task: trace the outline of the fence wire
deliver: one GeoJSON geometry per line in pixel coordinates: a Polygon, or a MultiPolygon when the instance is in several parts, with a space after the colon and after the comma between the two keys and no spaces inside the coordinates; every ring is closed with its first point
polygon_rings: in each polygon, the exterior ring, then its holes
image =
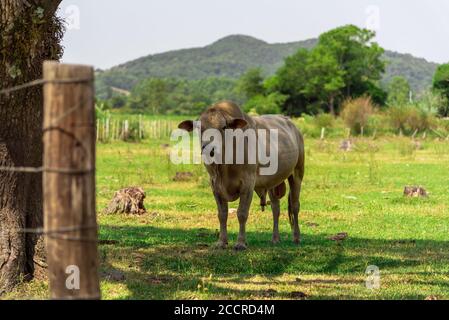
{"type": "Polygon", "coordinates": [[[75,241],[92,242],[96,242],[99,240],[95,238],[77,237],[67,236],[66,233],[68,233],[85,230],[98,230],[98,227],[95,225],[88,225],[86,226],[73,226],[63,227],[58,229],[52,230],[46,230],[43,228],[29,228],[17,229],[18,233],[24,233],[40,235],[46,236],[53,239],[58,239],[62,240],[75,241]]]}
{"type": "Polygon", "coordinates": [[[84,83],[88,83],[94,81],[90,78],[75,78],[71,79],[56,79],[52,80],[44,79],[38,79],[19,85],[4,89],[0,90],[0,95],[8,95],[11,93],[24,89],[28,88],[49,83],[58,84],[63,84],[84,83]]]}
{"type": "MultiPolygon", "coordinates": [[[[94,225],[90,226],[75,226],[63,227],[56,230],[44,230],[44,228],[25,228],[16,230],[18,233],[22,233],[43,235],[55,239],[74,241],[80,241],[97,242],[99,239],[67,236],[66,233],[68,233],[91,229],[97,230],[97,226],[94,225]]],[[[26,167],[4,166],[0,166],[0,171],[7,172],[30,173],[41,173],[46,172],[79,175],[93,173],[95,168],[80,169],[41,167],[26,167]]],[[[8,96],[13,93],[28,88],[49,83],[56,84],[91,83],[94,80],[90,78],[73,78],[71,79],[56,79],[52,80],[42,79],[37,79],[23,84],[0,90],[0,95],[4,95],[8,96]]],[[[66,117],[84,105],[84,101],[82,101],[75,106],[69,109],[51,123],[49,127],[43,129],[43,133],[53,130],[58,130],[57,124],[66,117]]]]}

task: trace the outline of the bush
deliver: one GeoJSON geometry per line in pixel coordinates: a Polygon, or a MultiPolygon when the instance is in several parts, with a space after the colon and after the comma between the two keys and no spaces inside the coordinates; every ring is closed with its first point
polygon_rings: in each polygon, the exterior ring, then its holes
{"type": "Polygon", "coordinates": [[[441,118],[437,120],[438,124],[438,127],[441,128],[447,132],[449,132],[449,119],[441,119],[441,118]]]}
{"type": "Polygon", "coordinates": [[[303,135],[307,137],[314,138],[320,137],[321,128],[318,128],[315,124],[315,119],[313,116],[307,115],[302,116],[304,117],[298,118],[293,118],[292,120],[294,124],[298,127],[303,135]]]}
{"type": "Polygon", "coordinates": [[[340,138],[344,136],[346,132],[344,125],[341,119],[330,116],[330,118],[324,114],[322,115],[314,116],[308,115],[304,115],[300,118],[292,118],[293,123],[299,128],[304,136],[310,138],[320,138],[322,127],[326,128],[325,134],[325,138],[340,138]],[[316,119],[320,116],[327,120],[322,119],[318,120],[316,119]]]}
{"type": "Polygon", "coordinates": [[[426,90],[420,95],[418,103],[419,109],[426,110],[435,114],[444,115],[449,104],[447,98],[437,91],[426,90]]]}
{"type": "Polygon", "coordinates": [[[365,127],[366,127],[371,116],[374,113],[375,107],[370,97],[351,98],[343,102],[341,116],[347,127],[351,129],[354,133],[359,133],[363,132],[365,127]]]}
{"type": "Polygon", "coordinates": [[[393,129],[397,131],[401,130],[402,132],[405,128],[405,127],[407,120],[407,112],[406,108],[402,107],[398,107],[397,106],[393,107],[390,107],[387,112],[390,120],[390,123],[393,129]]]}
{"type": "Polygon", "coordinates": [[[377,113],[370,116],[370,117],[367,124],[367,130],[365,130],[365,132],[374,134],[379,135],[385,134],[392,130],[391,129],[391,128],[388,121],[388,117],[386,114],[382,113],[377,113]]]}
{"type": "Polygon", "coordinates": [[[286,96],[278,93],[272,93],[267,96],[259,95],[252,98],[246,102],[243,108],[246,112],[261,114],[281,114],[281,105],[285,102],[286,96]]]}
{"type": "Polygon", "coordinates": [[[109,105],[104,101],[99,101],[95,103],[95,107],[96,119],[104,119],[109,117],[110,116],[109,105]]]}
{"type": "Polygon", "coordinates": [[[436,119],[432,113],[428,111],[423,110],[415,106],[406,106],[404,107],[393,107],[389,108],[388,113],[390,119],[390,123],[395,130],[400,130],[407,133],[412,133],[416,131],[420,131],[433,129],[436,124],[436,119]]]}
{"type": "Polygon", "coordinates": [[[317,115],[316,115],[314,119],[314,124],[319,128],[332,128],[334,124],[335,120],[333,116],[331,114],[325,113],[321,113],[317,115]]]}

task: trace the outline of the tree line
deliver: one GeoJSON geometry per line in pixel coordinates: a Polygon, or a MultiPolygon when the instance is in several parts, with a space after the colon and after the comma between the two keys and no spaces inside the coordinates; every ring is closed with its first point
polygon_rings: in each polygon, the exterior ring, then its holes
{"type": "Polygon", "coordinates": [[[294,54],[286,58],[283,64],[273,76],[265,77],[261,69],[250,69],[238,80],[223,78],[208,78],[200,80],[191,80],[151,78],[139,82],[131,91],[129,96],[111,92],[106,96],[101,97],[104,104],[108,108],[133,112],[157,114],[199,114],[205,107],[219,100],[232,100],[242,105],[246,111],[257,114],[278,113],[294,116],[309,114],[329,113],[333,115],[339,114],[345,101],[361,97],[369,97],[375,107],[398,107],[414,105],[444,116],[448,116],[449,80],[449,65],[442,65],[436,70],[432,88],[421,93],[413,93],[407,80],[400,76],[395,77],[385,86],[380,83],[386,67],[386,61],[382,58],[384,51],[374,40],[375,32],[350,25],[346,25],[329,31],[320,35],[317,45],[310,49],[300,49],[294,54]]]}

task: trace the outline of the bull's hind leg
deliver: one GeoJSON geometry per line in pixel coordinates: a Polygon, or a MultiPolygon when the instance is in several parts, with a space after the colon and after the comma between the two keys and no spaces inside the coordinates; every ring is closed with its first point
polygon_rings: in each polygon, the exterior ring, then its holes
{"type": "Polygon", "coordinates": [[[294,173],[288,178],[290,189],[288,199],[288,210],[290,223],[292,227],[293,233],[293,241],[297,244],[299,244],[300,240],[299,216],[300,204],[300,193],[302,180],[302,176],[299,169],[295,169],[294,173]]]}
{"type": "Polygon", "coordinates": [[[275,195],[275,191],[274,189],[270,189],[268,193],[269,193],[269,196],[271,204],[271,208],[273,216],[273,228],[272,243],[275,244],[280,243],[279,226],[280,206],[280,202],[279,198],[275,195]]]}

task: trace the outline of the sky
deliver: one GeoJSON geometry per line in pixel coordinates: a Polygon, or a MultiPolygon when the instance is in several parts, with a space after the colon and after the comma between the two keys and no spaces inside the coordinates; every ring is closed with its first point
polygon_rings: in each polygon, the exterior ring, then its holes
{"type": "Polygon", "coordinates": [[[243,34],[252,36],[270,43],[298,41],[316,37],[322,32],[346,24],[351,24],[377,31],[376,41],[386,49],[421,57],[433,62],[444,63],[449,61],[449,0],[443,0],[229,0],[223,1],[209,0],[63,0],[58,14],[66,20],[67,28],[63,42],[65,49],[63,62],[88,64],[104,69],[144,56],[176,49],[205,46],[225,36],[233,34],[243,34]]]}

